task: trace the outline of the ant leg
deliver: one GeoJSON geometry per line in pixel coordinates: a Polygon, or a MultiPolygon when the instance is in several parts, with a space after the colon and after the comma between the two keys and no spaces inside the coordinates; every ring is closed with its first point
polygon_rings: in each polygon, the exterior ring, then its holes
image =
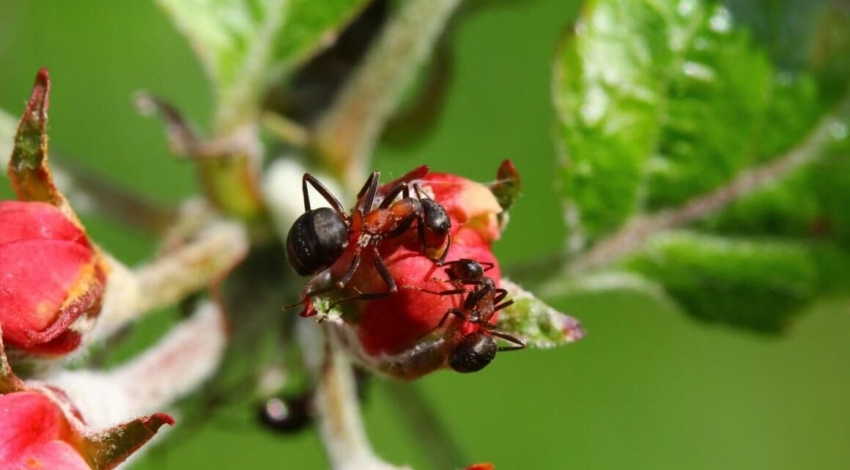
{"type": "Polygon", "coordinates": [[[505,340],[514,344],[516,346],[502,346],[498,348],[498,351],[513,351],[523,349],[526,347],[526,343],[520,339],[510,334],[496,330],[490,330],[486,332],[491,335],[505,340]]]}
{"type": "Polygon", "coordinates": [[[383,292],[381,293],[359,293],[358,295],[337,300],[333,302],[329,305],[329,308],[332,308],[342,303],[351,301],[364,300],[373,300],[387,297],[392,295],[392,292],[383,292]]]}
{"type": "Polygon", "coordinates": [[[347,217],[347,213],[338,199],[330,193],[330,191],[319,181],[314,177],[308,173],[304,173],[302,180],[302,188],[305,207],[305,211],[309,212],[311,210],[309,200],[307,183],[311,184],[315,190],[333,207],[335,211],[347,217]]]}
{"type": "Polygon", "coordinates": [[[464,308],[471,310],[483,300],[488,293],[489,295],[490,289],[486,288],[482,288],[471,291],[464,301],[464,308]]]}
{"type": "Polygon", "coordinates": [[[490,270],[494,268],[495,267],[495,263],[491,262],[480,262],[479,260],[478,264],[479,264],[483,267],[483,271],[485,272],[490,270]]]}
{"type": "Polygon", "coordinates": [[[515,300],[511,299],[505,302],[494,306],[494,312],[505,308],[509,306],[514,304],[514,301],[515,300]]]}
{"type": "Polygon", "coordinates": [[[362,200],[363,201],[362,205],[358,205],[357,209],[363,214],[370,212],[375,199],[378,187],[380,172],[376,170],[372,172],[369,178],[358,193],[357,197],[358,201],[362,200]]]}
{"type": "Polygon", "coordinates": [[[369,187],[374,184],[373,181],[379,179],[380,171],[374,170],[367,179],[362,188],[358,192],[357,199],[361,199],[364,195],[369,187]]]}
{"type": "Polygon", "coordinates": [[[402,194],[402,198],[407,198],[409,194],[408,186],[406,182],[401,182],[390,190],[386,195],[383,200],[379,206],[379,209],[385,209],[389,207],[400,193],[402,194]]]}
{"type": "MultiPolygon", "coordinates": [[[[378,252],[377,246],[373,246],[375,253],[375,262],[376,268],[384,281],[386,282],[389,288],[389,292],[379,293],[360,293],[356,296],[335,301],[332,305],[335,305],[341,302],[351,300],[363,300],[374,299],[389,296],[398,291],[395,281],[383,261],[378,252]]],[[[341,290],[348,284],[358,268],[362,260],[360,247],[358,246],[353,256],[351,264],[345,274],[335,282],[319,289],[305,294],[308,298],[317,295],[335,290],[341,290]]]]}
{"type": "MultiPolygon", "coordinates": [[[[414,220],[418,220],[420,216],[418,208],[413,208],[409,214],[405,215],[400,219],[396,223],[396,227],[384,235],[384,238],[393,238],[404,234],[413,222],[414,220]]],[[[419,226],[421,227],[421,223],[419,226]]],[[[420,231],[421,234],[421,228],[420,231]]]]}
{"type": "Polygon", "coordinates": [[[353,255],[351,264],[345,274],[333,284],[334,288],[339,289],[343,289],[348,283],[351,279],[358,268],[360,264],[361,260],[361,250],[360,246],[357,246],[353,255]]]}
{"type": "Polygon", "coordinates": [[[496,294],[494,297],[493,301],[494,305],[499,303],[508,295],[508,291],[502,288],[498,288],[495,290],[496,294]]]}
{"type": "Polygon", "coordinates": [[[443,326],[450,315],[454,315],[462,319],[462,320],[466,319],[466,315],[460,310],[454,308],[450,308],[443,316],[436,326],[435,329],[443,326]]]}
{"type": "Polygon", "coordinates": [[[394,279],[385,264],[379,252],[377,245],[373,245],[375,267],[382,278],[387,285],[390,293],[394,293],[398,291],[397,285],[394,279]]]}
{"type": "Polygon", "coordinates": [[[443,291],[434,291],[422,288],[417,286],[408,285],[400,287],[403,289],[415,289],[427,293],[444,296],[447,295],[466,294],[470,291],[466,289],[455,289],[443,291]]]}

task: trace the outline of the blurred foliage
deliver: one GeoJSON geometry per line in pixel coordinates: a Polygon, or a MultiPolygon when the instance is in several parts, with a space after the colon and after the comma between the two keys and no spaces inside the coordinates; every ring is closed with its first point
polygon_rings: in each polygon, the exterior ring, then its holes
{"type": "MultiPolygon", "coordinates": [[[[662,233],[618,266],[642,277],[647,291],[659,287],[699,318],[774,331],[807,306],[811,314],[783,341],[768,341],[683,321],[654,298],[586,291],[554,303],[581,319],[591,336],[569,350],[507,355],[485,373],[470,375],[436,374],[422,382],[472,460],[494,461],[498,468],[667,468],[844,469],[849,465],[847,420],[850,380],[846,374],[848,303],[823,301],[825,293],[846,293],[848,167],[847,128],[837,124],[830,132],[835,141],[817,160],[683,231],[662,233]]],[[[846,93],[850,64],[847,2],[812,1],[594,1],[585,2],[578,24],[566,36],[557,55],[558,146],[569,160],[557,176],[571,209],[569,236],[582,235],[588,249],[634,216],[674,207],[724,184],[743,171],[779,158],[799,144],[846,93]]],[[[289,28],[289,19],[272,25],[292,35],[288,42],[274,40],[270,60],[257,75],[238,75],[260,11],[275,2],[253,2],[251,9],[208,17],[209,32],[220,33],[219,20],[234,21],[220,54],[201,62],[214,82],[208,94],[189,48],[151,5],[96,3],[87,11],[55,1],[0,5],[1,106],[17,114],[37,66],[50,65],[55,81],[52,143],[123,183],[173,201],[194,191],[187,166],[168,160],[160,129],[135,117],[126,102],[131,91],[144,86],[171,98],[202,122],[234,89],[232,80],[247,80],[255,99],[273,74],[312,55],[326,28],[335,33],[361,2],[339,1],[323,12],[292,0],[290,18],[312,18],[289,28]]],[[[512,211],[511,227],[497,247],[506,263],[542,256],[555,263],[564,239],[558,197],[551,192],[555,154],[549,146],[548,64],[557,35],[577,13],[579,2],[539,0],[503,3],[456,26],[452,47],[455,72],[433,138],[412,149],[380,149],[373,165],[392,175],[423,163],[485,181],[502,158],[513,157],[523,178],[523,194],[512,211]]],[[[321,450],[313,433],[284,439],[255,429],[252,414],[228,409],[192,438],[144,458],[138,468],[240,468],[244,466],[322,468],[321,450]]],[[[366,411],[377,450],[391,460],[425,468],[429,459],[415,454],[427,435],[410,426],[386,402],[390,398],[378,388],[366,411]]],[[[98,221],[89,225],[100,243],[126,260],[142,259],[152,248],[149,237],[122,234],[119,226],[98,221]]]]}
{"type": "Polygon", "coordinates": [[[253,1],[229,0],[212,2],[160,0],[158,2],[188,39],[212,83],[218,105],[217,115],[218,125],[223,130],[249,122],[254,117],[269,85],[280,79],[285,69],[292,70],[299,61],[303,61],[326,45],[358,11],[365,4],[365,0],[336,0],[319,4],[305,0],[290,0],[253,1]]]}
{"type": "Polygon", "coordinates": [[[566,162],[560,176],[567,201],[574,247],[585,250],[641,215],[661,214],[664,209],[686,214],[700,198],[751,185],[740,200],[694,226],[710,230],[711,234],[657,234],[626,266],[661,285],[688,312],[700,318],[769,331],[778,331],[828,284],[817,279],[850,274],[834,270],[839,263],[820,264],[823,249],[843,259],[848,247],[840,230],[846,218],[836,207],[850,201],[841,168],[850,162],[850,155],[845,151],[850,110],[847,92],[850,76],[844,57],[850,54],[850,29],[836,26],[850,23],[850,11],[837,9],[831,2],[811,2],[798,8],[785,1],[726,5],[721,2],[686,0],[675,2],[600,0],[590,2],[558,53],[555,94],[566,162]],[[746,172],[766,173],[773,182],[756,187],[755,180],[741,179],[746,172]],[[799,43],[792,50],[782,44],[791,32],[799,43]],[[760,239],[737,238],[741,235],[758,235],[760,239]]]}

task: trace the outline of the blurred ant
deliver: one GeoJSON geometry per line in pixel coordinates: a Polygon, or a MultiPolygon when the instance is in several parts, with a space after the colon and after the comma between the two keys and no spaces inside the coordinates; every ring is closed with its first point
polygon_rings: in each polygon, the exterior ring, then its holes
{"type": "Polygon", "coordinates": [[[439,266],[443,264],[451,244],[450,219],[441,205],[426,196],[418,184],[411,184],[405,179],[423,170],[418,168],[403,177],[386,195],[377,207],[373,208],[377,195],[380,172],[375,170],[358,193],[358,202],[351,216],[347,214],[342,205],[317,179],[308,173],[303,174],[302,184],[305,212],[294,223],[289,232],[286,245],[288,263],[300,276],[315,274],[332,266],[342,255],[348,246],[351,234],[358,233],[351,264],[343,275],[335,281],[311,291],[303,292],[301,303],[314,296],[346,287],[361,263],[361,251],[369,246],[373,250],[375,267],[390,291],[383,293],[362,293],[350,300],[378,298],[397,292],[397,285],[378,251],[382,240],[403,235],[416,220],[417,232],[425,255],[439,266]],[[308,191],[308,183],[333,207],[311,209],[308,191]],[[414,189],[415,197],[411,197],[410,186],[414,189]],[[430,256],[436,251],[440,256],[430,256]],[[394,201],[400,194],[402,199],[394,201]]]}
{"type": "MultiPolygon", "coordinates": [[[[314,414],[313,405],[315,390],[312,386],[299,392],[281,393],[261,401],[256,407],[256,416],[261,426],[270,431],[280,434],[294,434],[309,428],[313,423],[314,414]]],[[[356,366],[353,368],[358,399],[361,404],[366,402],[370,379],[369,373],[360,367],[356,366]]]]}
{"type": "Polygon", "coordinates": [[[264,428],[282,434],[293,434],[301,431],[312,425],[312,413],[311,408],[312,392],[306,392],[301,394],[289,396],[285,395],[269,398],[258,405],[257,412],[257,418],[264,428]]]}
{"type": "Polygon", "coordinates": [[[494,329],[496,325],[489,322],[496,312],[513,304],[513,300],[504,301],[508,293],[505,289],[497,288],[493,279],[485,276],[485,272],[493,268],[495,263],[484,263],[469,259],[460,259],[447,263],[445,270],[449,277],[449,281],[459,288],[438,292],[430,291],[416,287],[417,289],[440,295],[466,294],[461,307],[448,309],[434,329],[444,326],[449,317],[453,315],[465,322],[480,326],[478,330],[464,335],[449,355],[448,364],[454,370],[462,373],[479,371],[489,364],[494,358],[497,352],[518,350],[526,347],[525,342],[511,334],[494,329]],[[512,346],[497,346],[494,336],[515,344],[512,346]],[[463,286],[475,286],[471,289],[463,286]]]}

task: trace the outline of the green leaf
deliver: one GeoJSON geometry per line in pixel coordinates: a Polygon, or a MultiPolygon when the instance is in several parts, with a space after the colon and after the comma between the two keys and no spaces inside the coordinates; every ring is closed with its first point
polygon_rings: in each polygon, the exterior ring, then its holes
{"type": "Polygon", "coordinates": [[[728,323],[764,331],[776,331],[784,327],[792,316],[800,312],[802,306],[816,295],[822,282],[814,249],[804,244],[763,239],[736,239],[685,232],[671,232],[653,239],[645,250],[625,262],[626,268],[661,283],[670,295],[680,303],[691,314],[703,320],[728,323]]]}
{"type": "Polygon", "coordinates": [[[577,341],[584,337],[584,332],[578,320],[554,309],[530,293],[519,286],[506,279],[502,279],[500,286],[508,291],[508,298],[513,300],[513,304],[500,311],[497,327],[498,330],[515,336],[525,341],[529,347],[549,348],[577,341]]]}
{"type": "Polygon", "coordinates": [[[725,183],[752,165],[772,160],[805,138],[824,110],[817,81],[812,75],[779,73],[769,61],[767,53],[754,47],[747,31],[735,27],[729,11],[714,2],[690,0],[675,2],[597,0],[586,10],[573,35],[566,39],[558,55],[555,82],[555,100],[560,123],[560,138],[568,160],[561,175],[565,198],[577,215],[573,229],[593,241],[618,228],[635,213],[678,206],[725,183]]]}
{"type": "Polygon", "coordinates": [[[191,44],[212,83],[218,106],[216,126],[219,133],[223,133],[243,123],[258,109],[266,88],[272,81],[280,78],[280,74],[332,42],[335,36],[366,2],[365,0],[333,0],[318,2],[303,0],[157,0],[191,44]]]}
{"type": "Polygon", "coordinates": [[[847,124],[836,124],[832,131],[836,138],[830,148],[812,164],[799,169],[782,180],[735,202],[719,213],[698,224],[700,228],[719,234],[730,234],[752,236],[781,236],[800,241],[831,241],[845,249],[850,249],[850,211],[846,210],[850,203],[850,141],[847,137],[847,124]]]}
{"type": "Polygon", "coordinates": [[[777,0],[763,1],[741,0],[724,0],[723,4],[728,8],[738,23],[750,30],[761,48],[769,54],[773,63],[783,70],[790,71],[798,71],[804,69],[807,65],[809,53],[815,39],[814,34],[819,13],[828,7],[830,0],[777,0]]]}
{"type": "Polygon", "coordinates": [[[850,108],[850,13],[825,0],[761,2],[694,0],[663,2],[655,0],[594,0],[588,3],[572,34],[565,38],[556,58],[554,96],[565,163],[561,175],[575,261],[562,272],[574,277],[556,284],[563,289],[590,287],[588,280],[630,254],[626,267],[650,286],[655,282],[695,316],[775,332],[817,294],[839,290],[840,263],[850,251],[850,213],[844,209],[850,201],[850,152],[846,151],[850,108]],[[688,227],[692,232],[668,232],[688,227]]]}
{"type": "Polygon", "coordinates": [[[22,201],[34,201],[45,202],[61,207],[69,216],[71,212],[64,197],[55,186],[48,162],[48,139],[47,128],[50,90],[50,81],[47,69],[41,69],[37,74],[31,94],[14,137],[14,145],[7,168],[7,174],[18,199],[22,201]]]}
{"type": "Polygon", "coordinates": [[[563,191],[573,210],[579,211],[579,218],[571,229],[593,240],[619,226],[637,209],[643,169],[650,156],[659,122],[656,107],[662,95],[661,85],[652,71],[659,68],[651,52],[660,46],[655,44],[660,38],[653,35],[640,36],[633,34],[625,27],[632,15],[638,15],[647,31],[664,29],[663,19],[649,10],[629,7],[640,2],[594,2],[587,5],[585,15],[576,26],[574,34],[566,38],[559,51],[555,67],[554,99],[559,120],[561,144],[568,160],[561,176],[563,191]]]}
{"type": "Polygon", "coordinates": [[[174,421],[171,416],[161,413],[142,417],[101,430],[96,433],[86,433],[82,435],[80,441],[81,453],[93,468],[97,470],[107,470],[114,469],[142,446],[155,436],[158,430],[164,425],[174,426],[174,421]]]}

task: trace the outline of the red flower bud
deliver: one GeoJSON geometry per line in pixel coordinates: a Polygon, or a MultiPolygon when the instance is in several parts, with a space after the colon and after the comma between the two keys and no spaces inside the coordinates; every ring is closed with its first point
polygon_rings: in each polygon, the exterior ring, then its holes
{"type": "Polygon", "coordinates": [[[434,199],[445,209],[452,222],[453,232],[459,231],[463,228],[470,229],[480,235],[481,239],[476,244],[489,244],[500,237],[501,230],[498,221],[498,214],[502,212],[499,202],[487,186],[456,175],[437,173],[432,173],[422,179],[420,183],[430,188],[434,199]]]}
{"type": "MultiPolygon", "coordinates": [[[[361,360],[375,369],[401,379],[412,380],[445,366],[450,353],[463,337],[482,328],[480,324],[473,324],[447,312],[461,307],[465,296],[461,293],[439,295],[446,291],[460,288],[451,282],[445,269],[449,264],[439,267],[424,252],[416,227],[412,226],[404,235],[385,238],[379,246],[380,255],[399,288],[397,293],[378,299],[339,303],[347,326],[341,328],[343,342],[361,360]]],[[[485,273],[498,286],[500,275],[498,263],[492,252],[491,243],[501,235],[497,216],[502,210],[492,192],[485,186],[458,176],[443,174],[429,174],[409,182],[421,185],[422,189],[444,208],[451,221],[452,242],[446,260],[470,259],[492,267],[485,273]]],[[[343,291],[333,295],[339,299],[353,298],[363,293],[386,293],[387,285],[376,268],[372,249],[361,251],[361,265],[343,291]]],[[[359,233],[354,233],[344,254],[330,269],[330,279],[338,279],[350,268],[359,233]]],[[[379,195],[386,193],[396,182],[380,187],[379,195]]]]}
{"type": "Polygon", "coordinates": [[[0,201],[0,323],[3,327],[3,341],[9,346],[35,354],[58,355],[72,351],[79,345],[82,335],[71,326],[81,317],[97,315],[106,280],[100,254],[89,242],[83,229],[70,220],[56,206],[38,202],[0,201]]]}
{"type": "Polygon", "coordinates": [[[91,470],[90,466],[73,445],[75,436],[72,428],[59,406],[45,395],[35,391],[22,391],[0,396],[0,420],[3,424],[0,428],[0,460],[3,464],[3,468],[34,468],[78,470],[91,470]]]}
{"type": "Polygon", "coordinates": [[[476,463],[478,464],[473,464],[465,468],[464,470],[495,470],[495,466],[493,464],[489,463],[476,463]]]}

